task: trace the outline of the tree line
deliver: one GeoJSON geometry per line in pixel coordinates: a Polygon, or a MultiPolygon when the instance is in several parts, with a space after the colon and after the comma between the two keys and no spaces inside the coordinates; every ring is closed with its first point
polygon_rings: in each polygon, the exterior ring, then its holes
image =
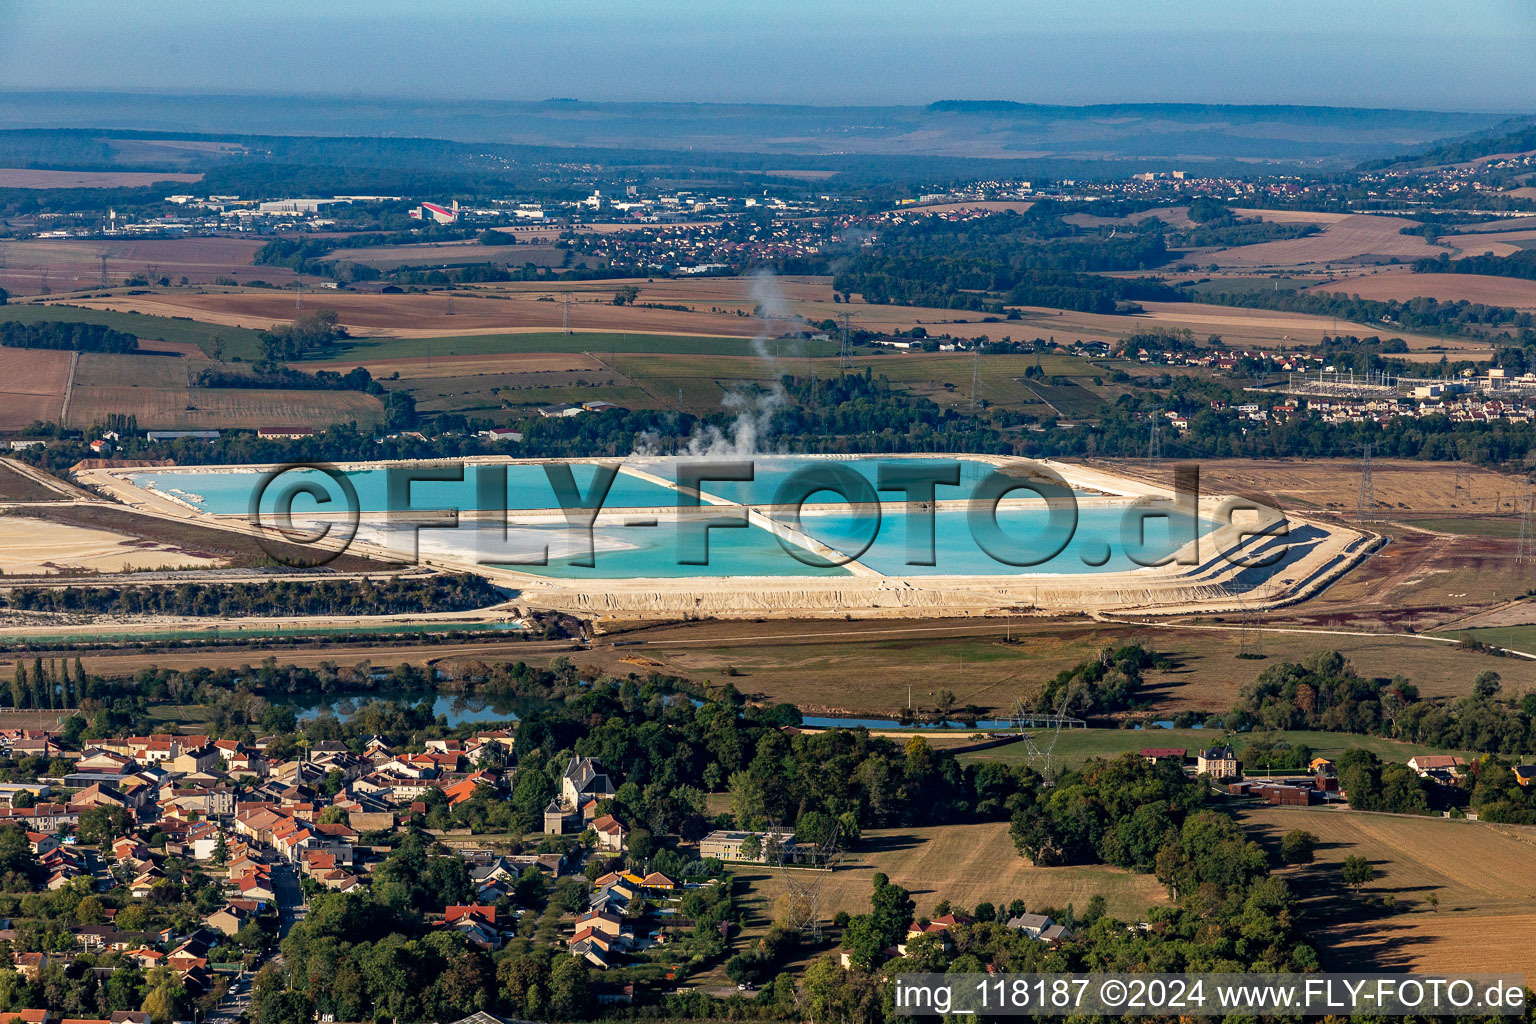
{"type": "Polygon", "coordinates": [[[110,353],[129,353],[136,350],[138,340],[135,335],[115,330],[103,325],[61,321],[42,321],[30,324],[13,321],[0,322],[0,346],[18,348],[110,353]]]}
{"type": "Polygon", "coordinates": [[[19,611],[108,614],[239,617],[281,615],[384,615],[467,610],[485,607],[503,601],[506,595],[477,574],[460,573],[417,577],[393,577],[382,582],[369,579],[302,581],[276,579],[259,583],[206,584],[193,582],[126,587],[19,587],[0,597],[0,606],[19,611]]]}

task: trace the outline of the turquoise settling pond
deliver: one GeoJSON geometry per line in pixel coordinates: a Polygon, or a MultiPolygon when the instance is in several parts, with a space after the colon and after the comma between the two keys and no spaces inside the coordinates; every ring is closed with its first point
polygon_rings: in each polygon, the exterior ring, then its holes
{"type": "MultiPolygon", "coordinates": [[[[758,526],[708,529],[708,564],[689,564],[700,550],[698,523],[679,523],[674,510],[693,503],[672,487],[638,474],[676,482],[680,464],[674,459],[630,459],[613,480],[592,533],[591,566],[578,565],[587,551],[585,536],[548,511],[561,508],[556,489],[542,465],[465,466],[460,479],[416,479],[409,487],[409,510],[508,510],[511,518],[504,539],[500,522],[464,520],[456,529],[385,530],[378,514],[391,510],[385,467],[347,471],[363,519],[359,537],[409,553],[417,541],[423,556],[464,561],[556,578],[603,579],[848,576],[845,557],[829,561],[758,526]],[[545,513],[519,521],[518,513],[545,513]]],[[[997,532],[990,541],[964,508],[910,509],[901,490],[878,490],[879,515],[852,512],[837,493],[821,490],[807,496],[799,521],[803,534],[875,572],[887,576],[1069,575],[1127,571],[1158,562],[1215,524],[1180,514],[1135,517],[1122,504],[1078,504],[1075,529],[1052,521],[1048,509],[1010,504],[996,511],[997,532]]],[[[810,466],[854,474],[875,488],[881,467],[898,474],[933,468],[934,460],[908,457],[827,459],[777,456],[754,459],[752,481],[704,480],[699,490],[720,499],[756,507],[779,523],[794,525],[794,512],[768,508],[791,475],[810,466]]],[[[264,475],[260,470],[134,473],[133,483],[212,514],[245,515],[264,475]]],[[[294,522],[346,508],[345,490],[324,472],[295,469],[275,479],[263,493],[262,511],[270,514],[282,492],[291,492],[294,522]],[[332,499],[324,504],[295,486],[315,486],[332,499]]],[[[974,459],[956,459],[960,484],[936,486],[935,497],[940,502],[969,498],[996,467],[974,459]]],[[[572,464],[571,480],[584,505],[594,493],[595,464],[572,464]]],[[[437,466],[412,472],[457,476],[457,466],[437,466]]],[[[715,509],[720,519],[740,518],[740,508],[728,504],[715,509]]],[[[1021,489],[1011,499],[1036,497],[1021,489]]]]}

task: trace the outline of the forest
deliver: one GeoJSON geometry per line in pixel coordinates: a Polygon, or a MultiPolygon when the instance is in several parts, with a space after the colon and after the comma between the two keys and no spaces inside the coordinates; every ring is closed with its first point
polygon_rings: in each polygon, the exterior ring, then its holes
{"type": "Polygon", "coordinates": [[[137,349],[137,336],[100,325],[59,321],[45,321],[29,324],[13,321],[0,322],[0,346],[16,348],[62,350],[81,352],[127,353],[137,349]]]}

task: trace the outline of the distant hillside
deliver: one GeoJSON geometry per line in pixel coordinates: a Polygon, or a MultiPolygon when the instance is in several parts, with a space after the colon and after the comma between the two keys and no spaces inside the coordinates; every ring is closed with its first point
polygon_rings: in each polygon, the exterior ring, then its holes
{"type": "Polygon", "coordinates": [[[1536,150],[1536,117],[1521,117],[1507,120],[1495,126],[1493,130],[1476,133],[1472,136],[1442,143],[1416,155],[1387,158],[1362,165],[1361,170],[1382,169],[1388,167],[1426,167],[1467,162],[1495,154],[1524,152],[1536,150]]]}
{"type": "MultiPolygon", "coordinates": [[[[153,133],[216,133],[220,137],[297,135],[408,138],[582,149],[838,158],[921,157],[959,159],[1150,162],[1211,170],[1238,160],[1340,168],[1492,129],[1505,119],[1501,115],[1324,107],[1119,104],[1074,107],[995,101],[944,100],[927,106],[839,107],[689,103],[609,103],[568,100],[516,103],[479,101],[419,103],[355,98],[34,93],[0,94],[0,129],[98,128],[153,133]]],[[[74,157],[91,162],[154,161],[185,167],[202,164],[215,154],[155,143],[135,147],[107,146],[77,136],[74,157]]],[[[25,164],[49,162],[40,145],[25,164]]]]}

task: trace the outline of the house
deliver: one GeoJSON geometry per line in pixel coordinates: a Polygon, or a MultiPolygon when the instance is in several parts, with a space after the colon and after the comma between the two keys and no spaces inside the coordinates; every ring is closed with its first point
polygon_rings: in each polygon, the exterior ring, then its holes
{"type": "Polygon", "coordinates": [[[496,907],[483,905],[454,905],[446,908],[444,916],[443,926],[457,931],[464,935],[469,943],[485,950],[499,949],[501,942],[501,935],[496,925],[496,907]]]}
{"type": "Polygon", "coordinates": [[[594,759],[585,757],[573,757],[569,761],[561,780],[560,793],[544,810],[544,831],[555,835],[582,829],[584,822],[594,817],[597,801],[613,797],[616,789],[600,763],[594,759]]]}
{"type": "Polygon", "coordinates": [[[592,821],[591,827],[596,836],[597,849],[608,852],[622,852],[624,845],[625,828],[610,814],[606,814],[592,821]]]}
{"type": "Polygon", "coordinates": [[[47,954],[39,952],[12,952],[12,959],[16,970],[29,981],[36,981],[42,969],[46,968],[48,961],[47,954]]]}
{"type": "Polygon", "coordinates": [[[1160,761],[1170,761],[1181,766],[1186,758],[1187,748],[1142,748],[1139,753],[1142,758],[1154,764],[1160,761]]]}
{"type": "Polygon", "coordinates": [[[1240,765],[1233,750],[1228,746],[1218,746],[1199,751],[1196,758],[1197,774],[1208,775],[1214,780],[1224,780],[1240,777],[1240,765]]]}
{"type": "Polygon", "coordinates": [[[666,875],[658,871],[653,871],[645,876],[641,881],[642,888],[654,892],[670,892],[676,890],[676,883],[666,875]]]}
{"type": "Polygon", "coordinates": [[[227,936],[234,936],[250,918],[249,914],[243,910],[232,905],[227,904],[204,919],[204,923],[209,927],[217,930],[227,936]]]}
{"type": "Polygon", "coordinates": [[[578,934],[587,928],[603,934],[613,939],[617,939],[622,933],[622,918],[615,914],[604,912],[590,912],[576,919],[575,929],[578,934]]]}
{"type": "Polygon", "coordinates": [[[37,856],[43,857],[60,847],[60,841],[54,836],[46,833],[31,831],[26,831],[25,836],[32,853],[37,856]]]}
{"type": "Polygon", "coordinates": [[[1460,775],[1465,771],[1466,763],[1462,758],[1452,755],[1416,755],[1406,763],[1421,777],[1431,777],[1432,773],[1443,773],[1451,775],[1460,775]]]}
{"type": "Polygon", "coordinates": [[[1008,920],[1007,927],[1021,931],[1028,936],[1037,940],[1053,944],[1068,939],[1072,936],[1071,930],[1055,922],[1047,916],[1035,914],[1023,914],[1008,920]]]}
{"type": "Polygon", "coordinates": [[[729,830],[716,830],[700,840],[699,851],[700,858],[714,858],[724,861],[744,861],[766,862],[770,840],[782,846],[793,843],[793,832],[788,831],[770,832],[753,832],[729,830]],[[742,852],[742,847],[749,837],[755,837],[759,852],[755,857],[745,857],[742,852]]]}
{"type": "Polygon", "coordinates": [[[1521,765],[1511,769],[1518,786],[1529,787],[1536,785],[1536,765],[1521,765]]]}

